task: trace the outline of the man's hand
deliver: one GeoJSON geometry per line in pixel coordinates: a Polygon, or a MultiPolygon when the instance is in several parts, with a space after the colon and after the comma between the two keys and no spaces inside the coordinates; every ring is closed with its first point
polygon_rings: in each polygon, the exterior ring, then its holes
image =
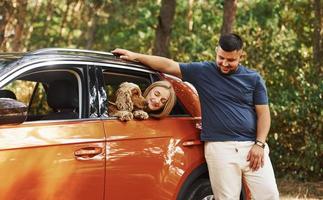
{"type": "Polygon", "coordinates": [[[123,59],[131,61],[137,61],[136,54],[136,53],[123,49],[120,49],[118,48],[112,51],[112,53],[116,55],[120,55],[120,58],[123,59]]]}
{"type": "Polygon", "coordinates": [[[249,167],[253,170],[251,171],[256,171],[261,167],[263,167],[264,163],[264,149],[261,147],[257,145],[253,145],[249,152],[247,157],[247,161],[249,161],[249,167]]]}

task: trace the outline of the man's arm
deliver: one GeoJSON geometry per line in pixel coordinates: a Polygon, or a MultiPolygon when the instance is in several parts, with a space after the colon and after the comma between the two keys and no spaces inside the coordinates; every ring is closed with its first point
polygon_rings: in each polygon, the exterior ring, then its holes
{"type": "MultiPolygon", "coordinates": [[[[257,116],[257,137],[256,135],[257,140],[261,141],[261,142],[265,143],[270,127],[271,120],[270,115],[269,106],[267,105],[256,105],[255,108],[257,116]]],[[[249,161],[249,166],[252,170],[256,171],[257,170],[264,165],[264,149],[257,145],[254,145],[249,152],[247,159],[249,161]]]]}
{"type": "Polygon", "coordinates": [[[181,79],[182,79],[181,69],[180,71],[179,63],[167,58],[158,56],[148,55],[133,52],[123,49],[116,49],[111,52],[113,53],[120,54],[120,58],[123,59],[131,61],[137,61],[142,63],[150,67],[155,70],[165,73],[173,75],[181,79]]]}
{"type": "Polygon", "coordinates": [[[256,105],[255,108],[257,115],[257,140],[261,141],[261,142],[265,143],[268,133],[269,133],[271,121],[269,107],[268,105],[256,105]]]}

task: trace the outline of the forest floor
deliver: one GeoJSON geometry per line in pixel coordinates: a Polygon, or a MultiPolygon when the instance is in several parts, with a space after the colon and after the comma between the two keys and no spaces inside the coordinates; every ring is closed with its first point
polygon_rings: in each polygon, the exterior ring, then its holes
{"type": "Polygon", "coordinates": [[[280,199],[283,200],[323,200],[323,181],[315,182],[303,182],[292,180],[281,179],[277,179],[277,183],[280,194],[280,199]]]}

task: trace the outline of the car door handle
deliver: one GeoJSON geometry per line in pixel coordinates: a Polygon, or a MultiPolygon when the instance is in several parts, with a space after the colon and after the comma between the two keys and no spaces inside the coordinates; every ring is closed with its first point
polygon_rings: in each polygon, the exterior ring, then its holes
{"type": "Polygon", "coordinates": [[[201,145],[203,143],[199,140],[187,140],[189,141],[184,141],[182,145],[186,147],[191,146],[201,145]]]}
{"type": "Polygon", "coordinates": [[[80,149],[79,149],[74,152],[74,155],[77,160],[88,160],[96,156],[97,155],[101,154],[103,151],[101,147],[85,147],[80,149]]]}

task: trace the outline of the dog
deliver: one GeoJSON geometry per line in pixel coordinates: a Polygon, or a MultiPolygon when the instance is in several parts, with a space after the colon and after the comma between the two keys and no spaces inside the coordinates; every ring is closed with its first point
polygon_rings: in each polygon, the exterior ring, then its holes
{"type": "Polygon", "coordinates": [[[121,121],[127,121],[131,120],[136,119],[144,120],[149,118],[149,117],[148,113],[144,111],[145,107],[147,106],[147,102],[143,96],[141,91],[138,85],[133,83],[128,82],[124,82],[122,83],[121,83],[118,89],[115,94],[115,101],[114,103],[109,101],[108,112],[110,116],[114,116],[119,118],[118,119],[121,121]]]}

